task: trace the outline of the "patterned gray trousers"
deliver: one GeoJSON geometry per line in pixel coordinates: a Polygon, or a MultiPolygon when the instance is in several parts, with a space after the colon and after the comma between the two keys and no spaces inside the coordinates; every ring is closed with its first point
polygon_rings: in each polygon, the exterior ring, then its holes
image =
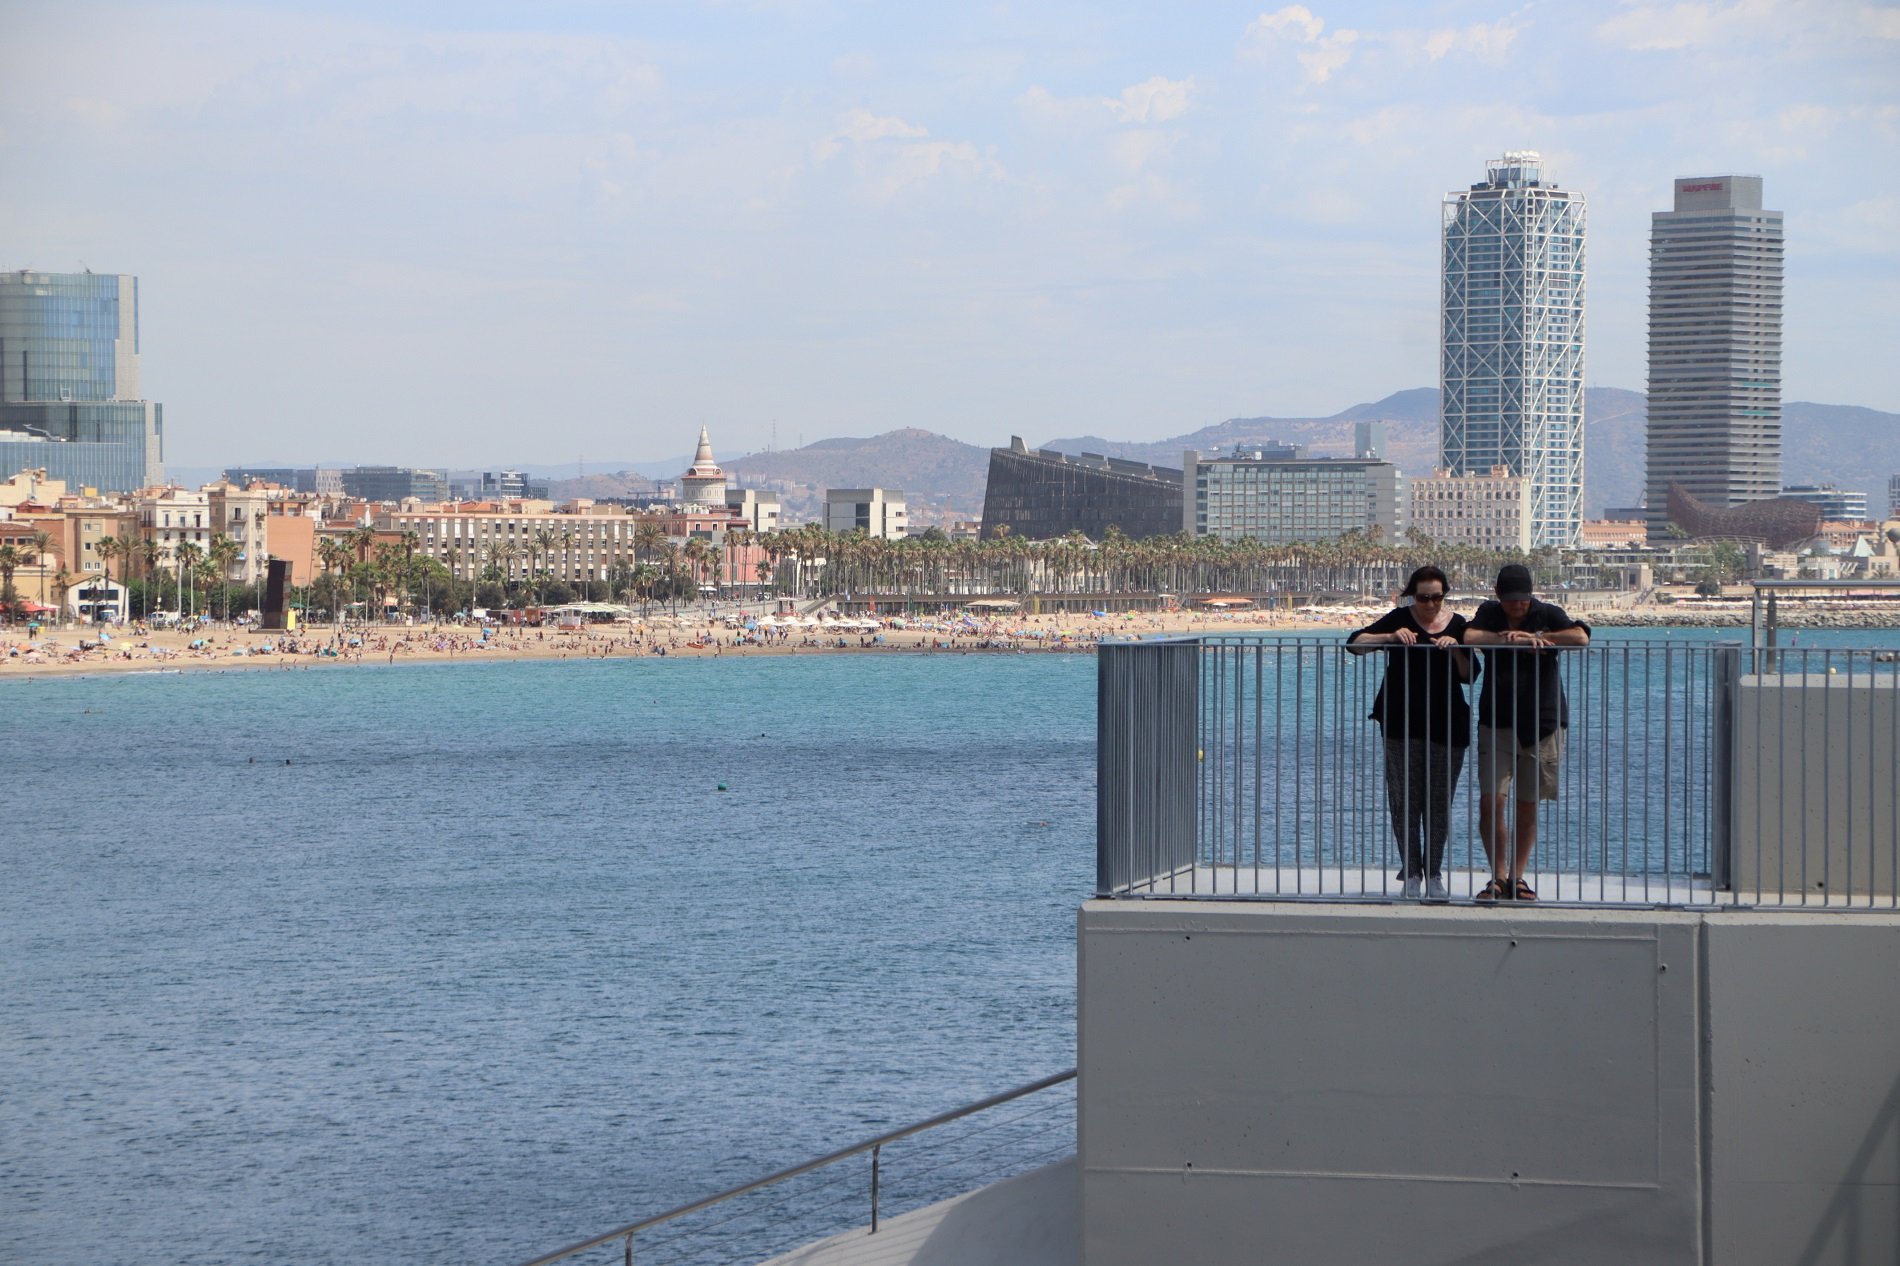
{"type": "Polygon", "coordinates": [[[1466,749],[1417,738],[1389,738],[1384,741],[1386,787],[1392,827],[1403,861],[1402,876],[1440,875],[1451,822],[1451,805],[1466,749]]]}

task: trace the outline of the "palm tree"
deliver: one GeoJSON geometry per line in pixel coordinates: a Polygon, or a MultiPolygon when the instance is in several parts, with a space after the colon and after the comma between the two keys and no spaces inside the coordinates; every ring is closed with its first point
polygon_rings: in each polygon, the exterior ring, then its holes
{"type": "Polygon", "coordinates": [[[157,573],[159,564],[163,556],[163,549],[155,539],[145,538],[137,542],[136,547],[128,557],[133,558],[144,566],[147,588],[146,610],[148,614],[154,605],[158,604],[157,573]]]}
{"type": "Polygon", "coordinates": [[[16,598],[13,580],[16,569],[25,563],[25,552],[9,542],[0,546],[0,603],[5,605],[7,613],[7,624],[15,624],[15,612],[16,598]]]}
{"type": "MultiPolygon", "coordinates": [[[[100,558],[105,590],[108,602],[111,582],[110,571],[111,560],[124,552],[124,543],[117,537],[107,536],[95,543],[94,548],[100,558]]],[[[96,622],[98,615],[98,605],[95,597],[93,616],[96,622]]]]}
{"type": "Polygon", "coordinates": [[[236,541],[223,533],[214,533],[205,551],[209,574],[217,584],[223,610],[219,618],[229,619],[229,572],[243,551],[236,541]]]}
{"type": "Polygon", "coordinates": [[[636,563],[647,561],[665,544],[666,536],[663,527],[656,521],[649,519],[644,520],[635,527],[633,535],[636,563]]]}
{"type": "Polygon", "coordinates": [[[56,620],[63,624],[66,611],[67,595],[77,582],[78,578],[62,566],[51,579],[51,585],[56,598],[57,607],[56,620]]]}
{"type": "Polygon", "coordinates": [[[347,565],[350,552],[350,548],[345,542],[334,537],[325,537],[316,543],[315,551],[325,577],[329,582],[327,587],[333,622],[341,618],[343,604],[339,601],[337,577],[347,565]]]}
{"type": "Polygon", "coordinates": [[[179,572],[181,588],[191,595],[191,607],[190,614],[195,617],[196,613],[196,589],[193,575],[205,556],[205,551],[194,543],[186,542],[178,545],[174,552],[174,558],[179,572]]]}

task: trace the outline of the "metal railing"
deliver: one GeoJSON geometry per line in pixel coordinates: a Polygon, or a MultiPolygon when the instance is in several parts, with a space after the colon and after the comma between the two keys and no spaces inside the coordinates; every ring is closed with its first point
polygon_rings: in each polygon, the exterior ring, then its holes
{"type": "MultiPolygon", "coordinates": [[[[1636,906],[1806,906],[1895,909],[1900,899],[1900,655],[1893,651],[1784,647],[1761,651],[1733,643],[1604,639],[1580,648],[1465,648],[1476,681],[1387,698],[1386,724],[1401,733],[1470,735],[1463,753],[1388,766],[1388,746],[1370,715],[1389,677],[1447,671],[1449,651],[1423,646],[1350,653],[1341,637],[1205,636],[1103,644],[1099,655],[1097,881],[1098,896],[1390,900],[1407,895],[1399,823],[1429,866],[1434,805],[1448,837],[1439,898],[1474,898],[1492,875],[1478,780],[1487,758],[1516,756],[1512,716],[1486,716],[1480,702],[1498,678],[1519,681],[1525,716],[1554,724],[1534,657],[1551,657],[1567,722],[1560,730],[1555,799],[1541,801],[1534,816],[1535,841],[1524,876],[1541,900],[1636,906]],[[1455,717],[1461,698],[1473,717],[1455,717]]],[[[1510,792],[1491,830],[1508,869],[1518,826],[1510,792]]],[[[1519,763],[1518,788],[1539,773],[1519,763]]]]}
{"type": "Polygon", "coordinates": [[[756,1262],[858,1224],[874,1235],[891,1211],[914,1208],[1065,1157],[1074,1151],[1074,1094],[1050,1097],[1017,1111],[973,1121],[979,1115],[1075,1080],[1076,1070],[1071,1068],[625,1225],[527,1261],[521,1266],[542,1266],[595,1254],[593,1261],[630,1265],[639,1263],[756,1262]],[[775,1199],[749,1202],[748,1198],[869,1154],[868,1172],[832,1174],[813,1189],[775,1192],[775,1199]],[[930,1149],[913,1149],[895,1165],[884,1149],[928,1131],[937,1131],[930,1149]],[[838,1227],[839,1210],[853,1207],[865,1210],[865,1223],[852,1219],[838,1227]],[[953,1140],[942,1137],[949,1127],[970,1122],[953,1140]],[[692,1222],[694,1214],[718,1212],[715,1220],[692,1222]]]}

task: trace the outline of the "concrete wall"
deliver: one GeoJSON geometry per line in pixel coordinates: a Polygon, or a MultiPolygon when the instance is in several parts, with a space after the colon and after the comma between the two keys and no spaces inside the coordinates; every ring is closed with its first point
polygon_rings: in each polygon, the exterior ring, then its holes
{"type": "Polygon", "coordinates": [[[1891,917],[1786,914],[1709,917],[1706,922],[1709,1050],[1711,1262],[1854,1266],[1900,1262],[1900,925],[1891,917]]]}
{"type": "Polygon", "coordinates": [[[1806,673],[1742,678],[1736,701],[1733,877],[1742,902],[1806,900],[1836,904],[1894,895],[1900,858],[1900,829],[1892,787],[1900,783],[1900,684],[1892,675],[1868,678],[1864,656],[1861,676],[1806,673]]]}
{"type": "Polygon", "coordinates": [[[1823,1219],[1854,1228],[1856,1251],[1885,1247],[1889,1257],[1811,1259],[1892,1261],[1900,1230],[1891,1212],[1900,999],[1891,957],[1900,947],[1900,916],[1810,919],[1750,914],[1131,901],[1088,903],[1080,913],[1078,1120],[1084,1266],[1148,1263],[1585,1262],[1647,1263],[1797,1261],[1749,1256],[1754,1220],[1779,1218],[1783,1242],[1831,1244],[1823,1219]],[[1821,1051],[1844,1039],[1858,1044],[1816,1092],[1827,1101],[1775,1111],[1775,1092],[1813,1085],[1821,1051]],[[1786,935],[1802,952],[1767,975],[1774,988],[1758,996],[1747,987],[1786,935]],[[1772,1035],[1781,992],[1805,991],[1798,1033],[1772,1035]],[[1755,1202],[1742,1183],[1779,1184],[1779,1200],[1755,1202]],[[1772,1070],[1747,1061],[1769,1048],[1780,1053],[1772,1070]],[[1883,1158],[1856,1161],[1867,1139],[1883,1158]]]}

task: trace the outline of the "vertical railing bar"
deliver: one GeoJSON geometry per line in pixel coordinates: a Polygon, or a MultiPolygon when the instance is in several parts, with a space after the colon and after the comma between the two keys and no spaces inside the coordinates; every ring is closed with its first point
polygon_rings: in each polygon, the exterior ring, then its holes
{"type": "Polygon", "coordinates": [[[872,1147],[870,1206],[870,1234],[875,1234],[879,1227],[881,1144],[872,1147]]]}

